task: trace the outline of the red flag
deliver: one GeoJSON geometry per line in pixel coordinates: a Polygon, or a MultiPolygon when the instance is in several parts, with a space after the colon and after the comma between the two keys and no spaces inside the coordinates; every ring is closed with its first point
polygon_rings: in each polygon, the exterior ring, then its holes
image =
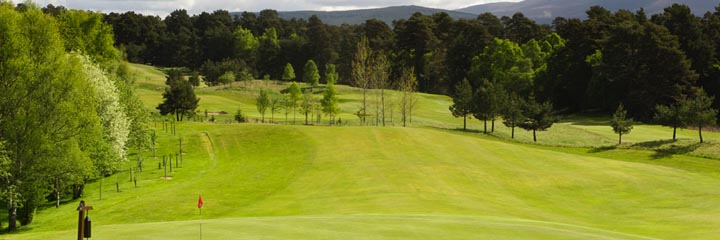
{"type": "Polygon", "coordinates": [[[203,204],[204,204],[203,200],[201,196],[199,196],[198,204],[197,206],[198,208],[202,208],[203,204]]]}

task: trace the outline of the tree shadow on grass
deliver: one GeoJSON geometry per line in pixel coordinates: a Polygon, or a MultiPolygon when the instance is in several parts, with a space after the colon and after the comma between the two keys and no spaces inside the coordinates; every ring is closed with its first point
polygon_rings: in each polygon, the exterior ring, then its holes
{"type": "Polygon", "coordinates": [[[617,145],[610,145],[612,146],[608,146],[594,147],[589,150],[588,153],[598,153],[608,151],[615,150],[618,148],[617,145]]]}
{"type": "Polygon", "coordinates": [[[685,144],[678,144],[677,140],[668,139],[670,140],[661,140],[644,142],[627,145],[619,145],[605,146],[593,148],[588,151],[590,153],[596,153],[614,150],[619,149],[635,149],[650,150],[654,152],[651,156],[654,159],[659,159],[669,157],[673,155],[677,155],[691,153],[703,145],[699,143],[685,144]]]}
{"type": "Polygon", "coordinates": [[[685,154],[690,153],[694,151],[700,147],[702,145],[699,143],[693,143],[695,144],[681,146],[683,145],[674,145],[674,144],[666,148],[660,148],[655,150],[655,154],[651,155],[653,159],[658,159],[668,157],[674,155],[685,154]]]}

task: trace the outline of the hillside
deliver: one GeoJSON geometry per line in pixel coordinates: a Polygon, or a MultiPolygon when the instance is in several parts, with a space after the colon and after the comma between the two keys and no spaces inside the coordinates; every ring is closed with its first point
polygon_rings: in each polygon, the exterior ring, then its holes
{"type": "MultiPolygon", "coordinates": [[[[451,100],[444,96],[421,94],[413,128],[359,126],[351,120],[360,98],[358,89],[338,85],[344,126],[309,126],[285,124],[227,123],[231,116],[217,115],[218,122],[182,122],[177,125],[177,136],[164,130],[160,118],[153,126],[159,137],[157,152],[159,156],[177,153],[179,137],[183,139],[184,161],[164,178],[164,169],[157,167],[161,159],[148,150],[131,153],[128,169],[142,159],[144,168],[136,187],[128,180],[129,170],[86,185],[84,199],[96,209],[89,213],[93,220],[93,239],[198,239],[200,222],[205,239],[659,239],[713,239],[720,235],[720,189],[720,161],[677,153],[669,153],[631,148],[587,148],[566,146],[610,146],[616,138],[604,121],[579,117],[569,119],[538,135],[547,145],[526,144],[529,134],[525,131],[517,131],[518,141],[507,139],[508,129],[498,124],[495,136],[454,130],[463,120],[451,117],[447,108],[451,100]],[[199,193],[205,201],[201,220],[196,206],[199,193]]],[[[202,87],[196,90],[201,98],[200,110],[235,112],[239,107],[251,120],[259,117],[253,103],[254,92],[260,88],[282,89],[285,85],[255,81],[251,83],[236,83],[232,88],[202,87]]],[[[35,223],[9,239],[56,239],[73,237],[77,201],[69,201],[59,208],[49,207],[38,212],[35,223]]],[[[131,71],[137,78],[139,92],[149,110],[158,104],[164,79],[161,72],[149,66],[131,65],[131,71]]],[[[640,124],[627,138],[631,144],[647,144],[669,137],[670,129],[640,124]]],[[[720,133],[707,133],[708,142],[695,148],[715,152],[720,133]]],[[[679,134],[682,141],[690,141],[695,132],[687,130],[679,134]]],[[[478,130],[481,124],[474,119],[470,127],[478,130]]]]}
{"type": "MultiPolygon", "coordinates": [[[[394,20],[405,19],[409,18],[414,13],[419,12],[425,15],[430,15],[441,12],[445,12],[455,19],[471,19],[477,16],[472,14],[448,10],[429,8],[411,5],[412,6],[396,6],[383,8],[371,9],[340,11],[282,11],[278,12],[279,17],[288,20],[293,18],[300,19],[308,19],[313,15],[317,15],[324,23],[333,25],[350,24],[361,24],[370,19],[379,19],[391,26],[394,20]]],[[[234,13],[233,14],[238,15],[241,13],[234,13]]]]}
{"type": "Polygon", "coordinates": [[[514,13],[521,12],[530,18],[540,23],[551,23],[556,17],[575,18],[586,18],[585,12],[592,6],[601,6],[613,12],[622,9],[634,11],[644,8],[647,14],[653,14],[662,12],[664,8],[676,3],[688,5],[696,15],[702,15],[706,12],[711,11],[720,4],[720,0],[635,0],[631,1],[621,0],[587,0],[583,1],[571,0],[527,0],[520,2],[507,2],[483,4],[468,7],[456,10],[456,11],[474,14],[481,14],[486,12],[490,12],[498,16],[512,16],[514,13]]]}

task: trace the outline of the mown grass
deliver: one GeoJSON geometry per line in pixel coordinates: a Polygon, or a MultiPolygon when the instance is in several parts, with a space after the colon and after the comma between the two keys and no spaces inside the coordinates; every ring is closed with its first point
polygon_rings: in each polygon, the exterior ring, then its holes
{"type": "MultiPolygon", "coordinates": [[[[464,238],[473,235],[475,227],[497,224],[487,219],[494,218],[546,223],[555,226],[545,230],[551,239],[582,238],[594,232],[606,237],[629,238],[636,235],[661,238],[710,238],[719,234],[720,224],[720,201],[714,198],[720,191],[716,187],[720,180],[716,170],[700,171],[648,162],[640,155],[633,155],[631,150],[616,150],[617,157],[606,152],[577,154],[559,151],[555,148],[498,141],[491,138],[429,129],[407,128],[279,126],[275,125],[183,123],[179,129],[187,140],[186,165],[169,180],[161,179],[162,172],[155,170],[143,172],[144,180],[137,189],[125,183],[121,193],[114,193],[115,189],[104,190],[103,201],[96,198],[97,183],[89,185],[85,200],[97,207],[91,214],[96,225],[133,224],[108,228],[109,233],[120,234],[126,229],[159,227],[152,232],[167,239],[177,239],[175,227],[161,228],[157,222],[174,221],[167,226],[191,226],[197,223],[175,221],[197,220],[196,195],[202,194],[206,204],[203,216],[222,229],[232,224],[247,225],[274,223],[263,227],[282,239],[297,233],[298,239],[335,238],[334,231],[352,233],[356,239],[391,238],[417,228],[429,227],[430,235],[464,238]],[[311,223],[314,218],[321,219],[314,231],[296,233],[292,230],[311,223]],[[387,224],[360,224],[388,218],[397,220],[387,224]],[[463,225],[451,224],[465,218],[474,223],[463,225]],[[426,219],[414,225],[412,218],[419,215],[426,219]],[[362,221],[353,216],[370,214],[362,221]],[[395,225],[404,225],[395,231],[391,230],[395,225]]],[[[41,211],[29,234],[17,238],[40,239],[45,231],[71,230],[74,223],[73,203],[60,208],[41,211]]],[[[517,232],[488,228],[486,234],[531,240],[540,226],[517,224],[517,232]]],[[[226,229],[219,231],[247,238],[258,235],[226,229]]],[[[675,165],[681,164],[683,159],[702,161],[688,156],[676,156],[675,165]]],[[[719,162],[711,162],[707,166],[718,170],[719,162]]],[[[166,142],[175,138],[165,134],[166,142]]],[[[408,234],[405,238],[423,238],[408,234]]],[[[195,236],[186,236],[179,239],[191,239],[195,236]]]]}
{"type": "MultiPolygon", "coordinates": [[[[710,143],[697,145],[691,130],[682,131],[678,141],[669,141],[671,129],[649,125],[639,125],[625,138],[626,144],[616,146],[616,137],[601,118],[570,118],[537,135],[541,144],[533,144],[530,133],[517,129],[516,139],[509,139],[509,129],[496,122],[495,132],[489,135],[476,133],[483,126],[476,120],[469,121],[472,132],[458,131],[463,119],[451,117],[447,108],[451,100],[444,96],[421,94],[412,128],[390,127],[358,127],[351,114],[359,108],[360,91],[340,85],[344,127],[261,124],[222,124],[202,122],[178,123],[178,137],[162,130],[161,124],[155,125],[160,137],[158,156],[178,152],[178,138],[182,137],[185,154],[182,168],[176,168],[168,180],[148,150],[130,156],[129,166],[142,154],[144,169],[136,189],[129,180],[129,171],[87,185],[84,199],[97,209],[90,213],[94,222],[94,237],[117,239],[198,239],[200,221],[196,204],[199,193],[205,201],[203,228],[206,239],[654,239],[713,239],[720,235],[720,201],[716,197],[720,192],[720,161],[704,158],[717,156],[718,133],[705,133],[710,143]],[[113,187],[117,180],[121,184],[120,193],[113,187]],[[103,185],[102,200],[98,198],[101,181],[103,185]]],[[[254,108],[254,92],[259,86],[281,90],[284,85],[268,82],[256,81],[245,85],[236,83],[232,88],[198,88],[202,110],[234,113],[238,107],[251,118],[259,117],[254,108]]],[[[76,201],[57,208],[47,208],[38,212],[37,221],[9,239],[69,238],[74,236],[76,201]]],[[[149,109],[157,104],[163,79],[154,68],[134,66],[139,78],[140,93],[149,109]]],[[[276,117],[284,121],[284,114],[276,117]]]]}

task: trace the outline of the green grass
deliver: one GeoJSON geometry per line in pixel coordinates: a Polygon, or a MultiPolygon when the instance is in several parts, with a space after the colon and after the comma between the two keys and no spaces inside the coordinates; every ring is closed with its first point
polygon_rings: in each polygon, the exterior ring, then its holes
{"type": "MultiPolygon", "coordinates": [[[[706,158],[718,156],[718,133],[706,133],[710,143],[697,144],[692,131],[682,131],[678,141],[668,141],[672,129],[639,124],[623,145],[615,146],[616,137],[601,118],[573,117],[555,125],[549,131],[538,133],[540,144],[531,144],[531,133],[517,129],[515,140],[509,139],[509,130],[497,122],[495,134],[490,135],[453,130],[462,126],[462,119],[452,117],[447,109],[450,98],[422,93],[413,123],[414,127],[341,127],[259,124],[222,124],[187,122],[178,124],[179,137],[163,131],[159,123],[155,126],[160,136],[158,156],[178,152],[178,138],[183,137],[184,165],[171,173],[171,179],[165,179],[150,151],[142,151],[144,169],[136,189],[129,180],[129,171],[86,185],[84,199],[96,209],[89,214],[93,220],[93,239],[198,239],[200,222],[196,206],[198,194],[202,194],[205,204],[202,223],[205,239],[656,239],[714,239],[720,236],[720,161],[706,158]],[[121,193],[115,190],[115,181],[120,183],[121,193]],[[101,181],[103,185],[101,201],[99,192],[101,181]]],[[[3,235],[0,239],[41,239],[73,237],[76,222],[75,201],[57,208],[46,208],[38,212],[35,223],[12,235],[3,235]]],[[[200,88],[201,108],[232,113],[239,108],[255,119],[253,90],[261,86],[278,89],[284,86],[256,81],[247,86],[200,88]]],[[[146,66],[132,66],[139,76],[147,76],[139,84],[142,97],[149,108],[157,104],[159,72],[146,66]]],[[[344,118],[352,125],[361,94],[355,89],[339,85],[344,118]]],[[[481,123],[473,119],[469,127],[481,130],[481,123]]],[[[129,156],[131,166],[139,155],[129,156]]]]}

